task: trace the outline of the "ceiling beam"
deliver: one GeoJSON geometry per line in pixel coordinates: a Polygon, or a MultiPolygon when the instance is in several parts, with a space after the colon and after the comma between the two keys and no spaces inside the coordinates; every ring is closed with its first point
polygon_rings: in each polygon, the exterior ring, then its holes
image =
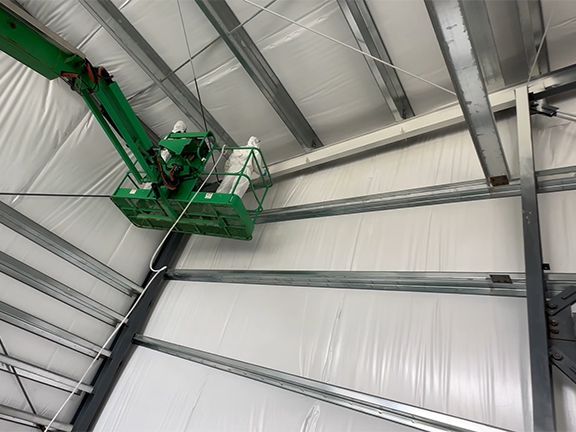
{"type": "Polygon", "coordinates": [[[550,71],[549,58],[546,41],[543,44],[537,59],[536,58],[541,41],[544,34],[544,23],[541,0],[516,0],[516,3],[521,30],[525,56],[528,68],[531,68],[534,64],[534,68],[531,72],[531,78],[545,74],[550,71]]]}
{"type": "MultiPolygon", "coordinates": [[[[43,417],[21,410],[9,407],[4,405],[0,405],[0,419],[4,418],[13,419],[19,423],[22,422],[38,426],[49,426],[51,419],[43,417]]],[[[50,429],[66,432],[72,432],[72,425],[70,424],[59,422],[53,422],[50,429]]]]}
{"type": "Polygon", "coordinates": [[[313,149],[323,146],[321,141],[266,60],[231,9],[225,1],[195,0],[198,5],[253,81],[275,110],[292,134],[304,149],[313,149]]]}
{"type": "MultiPolygon", "coordinates": [[[[388,63],[392,62],[378,29],[365,0],[337,0],[340,8],[361,50],[388,63]]],[[[396,121],[400,121],[409,117],[413,117],[414,113],[396,70],[387,66],[368,57],[364,56],[370,70],[386,102],[396,121]]]]}
{"type": "Polygon", "coordinates": [[[448,430],[462,432],[502,432],[502,429],[419,407],[323,382],[238,360],[153,338],[141,335],[137,335],[134,340],[138,345],[228,373],[276,387],[335,405],[373,416],[381,419],[428,432],[444,432],[448,430]]]}
{"type": "Polygon", "coordinates": [[[7,227],[30,240],[68,262],[110,286],[125,294],[130,295],[141,292],[142,288],[135,283],[83,251],[17,211],[5,203],[0,202],[0,222],[7,227]]]}
{"type": "Polygon", "coordinates": [[[80,2],[152,80],[195,125],[200,130],[204,129],[204,116],[208,127],[215,135],[218,140],[228,146],[236,146],[236,143],[205,107],[203,108],[197,98],[185,84],[171,69],[161,57],[144,38],[114,4],[111,0],[80,0],[80,2]]]}
{"type": "Polygon", "coordinates": [[[491,25],[487,5],[485,0],[467,0],[462,3],[463,10],[467,21],[471,39],[476,51],[486,84],[488,89],[500,89],[504,87],[505,83],[499,58],[498,51],[491,25]]]}
{"type": "Polygon", "coordinates": [[[117,312],[60,282],[16,259],[0,251],[0,272],[1,272],[59,301],[103,322],[113,326],[120,322],[124,317],[117,312]]]}
{"type": "MultiPolygon", "coordinates": [[[[100,346],[37,317],[3,302],[0,302],[0,320],[23,330],[39,336],[88,356],[95,357],[100,350],[100,346]]],[[[110,356],[110,350],[103,350],[102,356],[110,356]]]]}
{"type": "Polygon", "coordinates": [[[505,185],[509,183],[510,175],[493,114],[489,103],[488,94],[480,66],[470,35],[468,24],[463,11],[462,2],[457,0],[424,0],[449,73],[453,84],[484,174],[490,185],[495,186],[505,185]]]}
{"type": "MultiPolygon", "coordinates": [[[[27,362],[4,354],[0,354],[0,363],[11,367],[17,369],[22,378],[32,379],[37,382],[59,388],[68,391],[73,391],[77,383],[77,380],[45,369],[27,362]]],[[[93,389],[92,386],[83,383],[79,385],[79,390],[86,393],[91,393],[93,389]]]]}

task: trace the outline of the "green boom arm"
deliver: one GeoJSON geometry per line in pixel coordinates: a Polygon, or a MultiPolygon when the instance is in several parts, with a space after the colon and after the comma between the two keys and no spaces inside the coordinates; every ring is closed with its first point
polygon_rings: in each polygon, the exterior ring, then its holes
{"type": "Polygon", "coordinates": [[[104,68],[92,66],[78,51],[64,43],[58,43],[58,37],[53,35],[48,36],[37,29],[34,25],[32,17],[4,0],[0,0],[0,49],[50,80],[61,78],[70,84],[71,88],[81,95],[134,177],[139,182],[149,182],[156,183],[161,179],[157,165],[154,146],[121,90],[104,68]],[[136,165],[132,160],[115,134],[114,130],[120,135],[136,159],[136,165]]]}

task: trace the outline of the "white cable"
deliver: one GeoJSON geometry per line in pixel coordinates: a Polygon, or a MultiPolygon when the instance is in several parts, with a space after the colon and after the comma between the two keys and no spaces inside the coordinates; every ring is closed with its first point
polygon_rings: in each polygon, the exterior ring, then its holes
{"type": "Polygon", "coordinates": [[[351,45],[345,43],[326,34],[299,23],[298,22],[273,11],[267,7],[261,6],[249,0],[242,0],[245,2],[263,11],[265,11],[275,16],[302,28],[316,34],[342,46],[352,50],[396,70],[435,87],[452,95],[456,96],[455,92],[451,90],[401,68],[383,60],[351,45]]]}
{"type": "Polygon", "coordinates": [[[47,432],[65,407],[79,388],[90,371],[108,345],[127,321],[146,292],[151,284],[161,272],[165,270],[168,266],[164,266],[159,269],[153,269],[153,262],[168,237],[187,211],[190,206],[207,182],[215,170],[223,155],[226,145],[224,145],[216,162],[198,189],[194,194],[179,216],[170,228],[156,249],[149,262],[149,268],[154,274],[127,313],[101,347],[98,352],[85,371],[73,389],[43,431],[47,432]]]}
{"type": "Polygon", "coordinates": [[[528,74],[527,84],[529,84],[532,78],[532,75],[538,59],[540,55],[542,49],[549,29],[551,24],[552,19],[554,14],[554,7],[550,12],[549,18],[543,34],[532,64],[529,70],[529,76],[528,74]]]}

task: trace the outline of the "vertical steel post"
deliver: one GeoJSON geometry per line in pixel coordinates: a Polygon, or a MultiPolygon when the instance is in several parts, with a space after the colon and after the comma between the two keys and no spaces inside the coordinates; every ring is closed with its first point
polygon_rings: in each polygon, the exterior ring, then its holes
{"type": "Polygon", "coordinates": [[[518,134],[521,188],[522,215],[526,280],[526,288],[531,376],[534,432],[555,432],[555,417],[551,367],[549,359],[547,324],[545,310],[545,284],[542,266],[542,255],[534,159],[530,115],[530,109],[527,85],[515,90],[518,134]]]}

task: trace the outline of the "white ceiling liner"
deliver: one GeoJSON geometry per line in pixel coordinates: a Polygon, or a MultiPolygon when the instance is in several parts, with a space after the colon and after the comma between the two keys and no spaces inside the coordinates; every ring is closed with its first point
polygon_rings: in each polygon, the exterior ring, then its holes
{"type": "Polygon", "coordinates": [[[551,70],[558,69],[576,63],[576,44],[574,44],[574,35],[576,31],[576,2],[563,0],[542,0],[542,5],[544,21],[545,26],[549,22],[551,22],[547,37],[547,44],[551,70]]]}
{"type": "MultiPolygon", "coordinates": [[[[368,4],[387,48],[393,64],[439,85],[452,89],[450,78],[423,1],[407,1],[399,0],[391,1],[367,0],[368,4]]],[[[450,94],[400,72],[399,77],[415,112],[419,114],[431,111],[445,104],[456,101],[456,96],[450,94]]]]}
{"type": "Polygon", "coordinates": [[[202,366],[184,360],[141,348],[137,348],[116,386],[95,427],[95,432],[122,431],[198,431],[221,432],[240,431],[263,432],[323,432],[409,432],[413,429],[312,399],[307,397],[202,366]]]}
{"type": "MultiPolygon", "coordinates": [[[[306,30],[271,15],[263,11],[259,16],[246,25],[246,29],[287,90],[324,143],[330,144],[377,129],[393,122],[393,118],[377,85],[364,59],[361,55],[306,30]]],[[[301,1],[280,2],[270,7],[275,11],[295,20],[301,24],[326,34],[352,46],[358,45],[337,3],[323,0],[301,1]]],[[[240,17],[259,10],[241,0],[229,1],[230,6],[240,17]]]]}
{"type": "MultiPolygon", "coordinates": [[[[194,60],[194,67],[197,75],[202,103],[239,145],[245,144],[251,135],[256,135],[263,141],[262,147],[268,162],[283,160],[301,153],[302,149],[289,132],[276,113],[222,41],[220,40],[194,60]]],[[[123,6],[122,11],[153,48],[169,65],[173,70],[180,66],[189,59],[179,14],[176,2],[172,2],[167,8],[164,2],[144,0],[133,0],[123,6]],[[158,15],[167,22],[159,33],[158,15]]],[[[147,89],[130,101],[138,113],[142,113],[143,119],[149,119],[150,125],[161,135],[166,134],[177,119],[183,116],[179,110],[173,109],[165,110],[171,103],[162,92],[147,89]]],[[[208,43],[219,36],[194,1],[181,1],[182,11],[185,22],[192,56],[208,43]]],[[[196,93],[191,65],[187,64],[176,73],[195,95],[196,93]]],[[[190,121],[189,128],[194,127],[190,121]]]]}

